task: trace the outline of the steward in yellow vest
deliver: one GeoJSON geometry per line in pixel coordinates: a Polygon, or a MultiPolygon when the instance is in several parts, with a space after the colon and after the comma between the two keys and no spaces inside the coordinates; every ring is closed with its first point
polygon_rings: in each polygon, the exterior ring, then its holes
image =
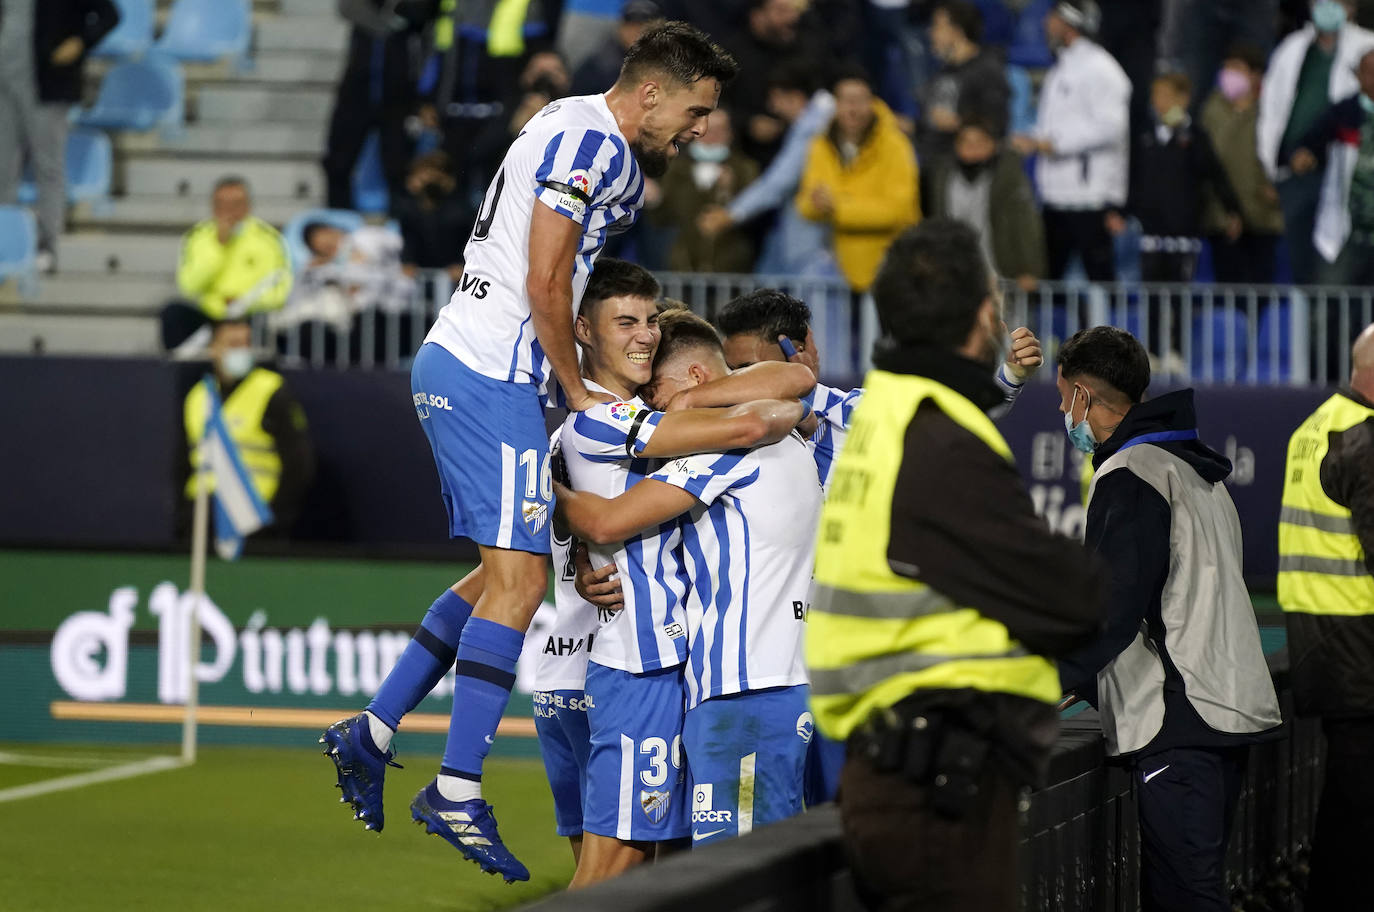
{"type": "MultiPolygon", "coordinates": [[[[254,366],[249,325],[243,322],[225,322],[215,325],[211,351],[225,419],[258,494],[268,503],[276,517],[274,528],[288,531],[297,517],[314,471],[314,455],[303,410],[284,385],[284,377],[272,370],[254,366]]],[[[198,477],[214,491],[214,478],[204,463],[201,442],[208,413],[208,396],[202,384],[195,384],[184,402],[184,421],[189,457],[189,475],[183,489],[186,501],[194,500],[198,477]]]]}
{"type": "Polygon", "coordinates": [[[985,412],[1005,402],[992,377],[1006,334],[991,276],[973,230],[961,223],[937,218],[905,232],[894,242],[875,281],[874,294],[884,331],[822,512],[806,647],[816,725],[826,736],[849,741],[840,790],[842,816],[859,887],[884,908],[931,908],[997,910],[1017,908],[1018,799],[1021,789],[1041,776],[1056,735],[1060,683],[1052,660],[1096,634],[1103,578],[1079,543],[1054,535],[1035,513],[1006,443],[985,412]],[[945,864],[932,839],[957,844],[958,865],[945,864]]]}
{"type": "Polygon", "coordinates": [[[1306,909],[1355,909],[1369,906],[1368,847],[1374,843],[1374,787],[1370,786],[1374,753],[1374,325],[1362,331],[1353,348],[1351,386],[1330,397],[1294,433],[1289,443],[1279,529],[1278,597],[1286,618],[1294,703],[1298,714],[1321,717],[1327,746],[1323,789],[1316,820],[1306,909]]]}

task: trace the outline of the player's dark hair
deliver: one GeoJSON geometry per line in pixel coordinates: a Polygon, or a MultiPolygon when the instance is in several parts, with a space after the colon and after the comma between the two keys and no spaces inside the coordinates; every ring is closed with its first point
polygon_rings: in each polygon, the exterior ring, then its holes
{"type": "Polygon", "coordinates": [[[1057,363],[1064,377],[1069,380],[1086,376],[1099,380],[1121,393],[1133,404],[1140,402],[1150,382],[1150,367],[1148,355],[1143,345],[1129,332],[1110,326],[1099,326],[1078,331],[1063,344],[1057,356],[1057,363]]]}
{"type": "Polygon", "coordinates": [[[691,85],[702,79],[715,79],[723,86],[736,76],[738,65],[732,56],[700,30],[682,21],[670,21],[650,28],[627,50],[618,81],[623,84],[638,84],[653,74],[662,74],[682,85],[691,85]]]}
{"type": "Polygon", "coordinates": [[[302,239],[305,245],[312,253],[319,254],[320,252],[314,246],[314,238],[316,234],[323,230],[327,230],[336,227],[327,222],[318,221],[307,223],[302,230],[302,239]]]}
{"type": "Polygon", "coordinates": [[[717,313],[716,322],[721,333],[727,337],[743,333],[754,334],[774,342],[780,334],[799,342],[805,339],[809,328],[810,310],[805,303],[777,289],[760,289],[731,300],[717,313]]]}
{"type": "Polygon", "coordinates": [[[661,286],[651,272],[636,264],[612,257],[602,257],[597,260],[584,292],[581,305],[581,313],[589,318],[595,306],[603,301],[622,296],[638,297],[656,301],[661,293],[661,286]]]}
{"type": "Polygon", "coordinates": [[[1161,73],[1155,76],[1152,84],[1163,84],[1178,95],[1191,96],[1192,88],[1192,81],[1186,74],[1181,71],[1174,70],[1161,73]]]}
{"type": "Polygon", "coordinates": [[[671,308],[660,313],[658,323],[661,336],[654,360],[654,371],[683,351],[699,348],[704,348],[718,353],[724,358],[723,342],[716,329],[705,319],[685,309],[671,308]]]}
{"type": "Polygon", "coordinates": [[[943,11],[953,25],[962,32],[967,40],[975,44],[980,43],[983,37],[984,23],[982,14],[978,7],[968,0],[941,0],[933,6],[932,12],[943,11]]]}
{"type": "Polygon", "coordinates": [[[873,89],[873,81],[866,68],[861,64],[855,61],[841,61],[832,68],[829,75],[828,86],[833,93],[840,83],[851,80],[861,82],[873,89]]]}
{"type": "Polygon", "coordinates": [[[980,307],[991,294],[991,272],[974,229],[963,222],[948,218],[927,219],[900,234],[889,248],[871,288],[884,334],[902,345],[929,345],[954,350],[963,345],[974,327],[980,307]]]}

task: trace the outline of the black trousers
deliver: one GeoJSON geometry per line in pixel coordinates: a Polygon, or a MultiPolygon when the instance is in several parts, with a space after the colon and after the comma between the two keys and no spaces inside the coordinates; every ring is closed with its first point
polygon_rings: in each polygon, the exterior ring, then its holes
{"type": "Polygon", "coordinates": [[[1234,243],[1221,235],[1209,237],[1216,281],[1220,283],[1249,284],[1272,284],[1275,276],[1278,235],[1243,233],[1234,243]]]}
{"type": "Polygon", "coordinates": [[[1135,760],[1137,804],[1141,839],[1141,907],[1144,912],[1229,912],[1232,908],[1224,878],[1226,849],[1249,749],[1173,748],[1135,760]]]}
{"type": "Polygon", "coordinates": [[[868,761],[851,750],[841,774],[839,802],[848,855],[858,891],[867,908],[876,912],[1014,912],[1018,907],[1017,845],[1020,837],[1018,808],[1019,788],[993,763],[985,764],[979,783],[979,795],[964,817],[954,820],[941,815],[930,807],[930,786],[912,784],[900,775],[877,773],[868,761]]]}
{"type": "Polygon", "coordinates": [[[1047,246],[1049,277],[1055,280],[1063,278],[1073,253],[1079,253],[1088,279],[1095,282],[1107,282],[1115,280],[1115,266],[1113,240],[1105,225],[1106,209],[1076,210],[1057,209],[1046,207],[1042,212],[1047,246]]]}
{"type": "Polygon", "coordinates": [[[1309,884],[1305,907],[1306,912],[1341,912],[1369,907],[1371,899],[1369,880],[1370,850],[1374,840],[1374,719],[1328,720],[1322,724],[1327,743],[1325,778],[1317,813],[1309,884]]]}
{"type": "Polygon", "coordinates": [[[322,166],[326,176],[326,204],[329,208],[354,209],[352,176],[368,135],[374,129],[378,130],[379,151],[389,190],[393,198],[400,195],[415,144],[405,129],[405,121],[412,112],[413,103],[409,99],[399,100],[384,98],[379,102],[373,100],[370,70],[365,67],[351,67],[346,70],[340,83],[330,121],[322,166]]]}

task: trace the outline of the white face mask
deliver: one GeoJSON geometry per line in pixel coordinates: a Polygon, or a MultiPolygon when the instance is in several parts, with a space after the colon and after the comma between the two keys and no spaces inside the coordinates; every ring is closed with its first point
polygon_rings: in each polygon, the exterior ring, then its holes
{"type": "Polygon", "coordinates": [[[226,377],[237,380],[246,376],[254,367],[255,359],[252,349],[247,347],[235,347],[224,351],[220,360],[220,369],[226,377]]]}
{"type": "Polygon", "coordinates": [[[696,161],[701,162],[722,163],[728,159],[730,154],[730,146],[726,144],[706,143],[699,140],[692,143],[688,148],[689,155],[696,161]]]}

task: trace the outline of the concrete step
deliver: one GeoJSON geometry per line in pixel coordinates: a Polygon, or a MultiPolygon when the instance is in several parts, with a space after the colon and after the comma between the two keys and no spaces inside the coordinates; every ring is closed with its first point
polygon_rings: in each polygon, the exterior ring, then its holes
{"type": "Polygon", "coordinates": [[[203,87],[196,94],[195,104],[196,118],[198,122],[243,123],[281,122],[322,125],[327,123],[332,109],[334,94],[333,87],[298,88],[284,89],[262,85],[221,83],[203,87]]]}
{"type": "Polygon", "coordinates": [[[346,55],[342,49],[337,52],[263,51],[255,56],[252,69],[241,75],[254,80],[274,82],[298,82],[323,83],[332,86],[337,84],[342,74],[346,55]]]}
{"type": "MultiPolygon", "coordinates": [[[[97,212],[85,205],[75,207],[71,220],[72,228],[79,231],[104,231],[130,233],[164,232],[178,236],[197,222],[210,216],[208,195],[195,196],[156,196],[116,197],[105,210],[97,212]]],[[[296,199],[254,195],[252,213],[279,228],[303,209],[323,207],[323,198],[296,199]]]]}
{"type": "Polygon", "coordinates": [[[194,158],[138,155],[130,157],[123,167],[123,185],[125,194],[132,198],[152,195],[189,196],[202,204],[211,193],[216,182],[227,175],[240,174],[247,178],[252,192],[266,196],[305,199],[319,198],[324,195],[323,172],[315,161],[255,160],[240,158],[194,158]]]}
{"type": "Polygon", "coordinates": [[[327,17],[333,20],[337,19],[337,0],[278,0],[280,11],[285,17],[327,17]]]}
{"type": "Polygon", "coordinates": [[[261,123],[250,125],[233,125],[220,122],[202,122],[188,125],[179,137],[165,138],[155,131],[144,133],[121,132],[113,136],[116,152],[126,158],[148,153],[165,153],[181,155],[230,157],[237,156],[295,158],[305,161],[316,161],[323,155],[326,130],[313,124],[277,123],[261,123]]]}
{"type": "Polygon", "coordinates": [[[329,20],[321,18],[284,17],[262,18],[255,23],[255,39],[254,48],[259,51],[272,51],[343,52],[347,49],[349,26],[344,20],[336,16],[329,20]]]}
{"type": "Polygon", "coordinates": [[[59,242],[60,265],[61,275],[142,275],[165,279],[173,275],[176,268],[180,245],[180,236],[175,234],[119,234],[85,232],[63,236],[59,242]]]}
{"type": "Polygon", "coordinates": [[[54,355],[90,355],[151,356],[160,354],[160,325],[157,316],[81,315],[77,316],[18,313],[0,313],[0,352],[12,354],[39,353],[54,355]]]}
{"type": "MultiPolygon", "coordinates": [[[[178,293],[171,274],[164,276],[60,274],[42,277],[37,295],[21,303],[25,312],[41,314],[54,312],[97,313],[102,311],[129,314],[157,314],[165,302],[178,293]]],[[[0,292],[0,299],[9,298],[11,303],[18,303],[11,291],[0,292]]]]}

